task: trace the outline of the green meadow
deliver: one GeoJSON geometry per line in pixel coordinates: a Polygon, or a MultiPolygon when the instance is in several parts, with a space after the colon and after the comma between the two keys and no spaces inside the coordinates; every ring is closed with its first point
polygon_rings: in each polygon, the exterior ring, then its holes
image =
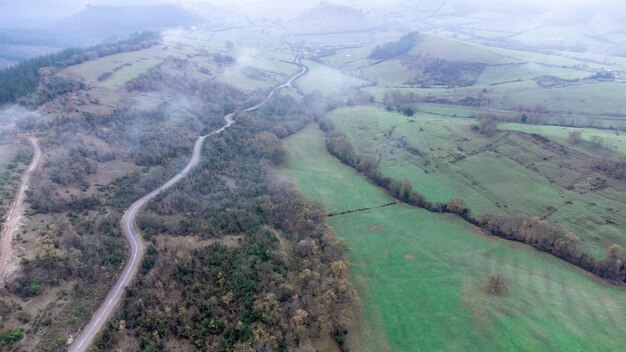
{"type": "MultiPolygon", "coordinates": [[[[571,132],[580,132],[582,140],[589,141],[594,136],[600,137],[606,145],[605,147],[612,151],[626,154],[626,131],[618,131],[602,130],[590,128],[578,128],[555,126],[532,125],[526,124],[507,123],[497,126],[503,130],[509,130],[539,134],[557,142],[582,151],[591,152],[599,152],[590,147],[584,142],[579,145],[568,143],[568,137],[571,132]]],[[[626,129],[626,118],[622,123],[617,122],[615,127],[626,129]]]]}
{"type": "MultiPolygon", "coordinates": [[[[622,182],[608,179],[587,169],[585,161],[588,157],[584,150],[568,149],[551,149],[528,134],[503,131],[490,138],[471,130],[474,119],[456,118],[419,113],[410,118],[370,106],[360,106],[335,110],[329,116],[336,129],[347,136],[359,154],[367,154],[377,158],[381,173],[400,180],[411,180],[414,190],[423,194],[427,200],[445,202],[453,198],[462,198],[475,215],[490,213],[527,214],[557,221],[575,233],[599,257],[603,257],[605,249],[614,242],[626,247],[626,185],[622,182]],[[606,180],[606,187],[597,187],[598,180],[606,180]]],[[[528,131],[533,133],[535,127],[528,126],[528,131]]]]}
{"type": "MultiPolygon", "coordinates": [[[[452,215],[436,214],[403,205],[394,205],[327,218],[329,223],[347,246],[351,277],[357,288],[363,307],[347,338],[352,351],[595,351],[619,350],[623,345],[623,337],[626,333],[626,303],[623,299],[624,290],[598,282],[577,268],[525,246],[490,237],[452,215]],[[483,287],[487,276],[495,272],[503,273],[509,284],[509,296],[500,297],[487,294],[483,287]]],[[[324,150],[324,134],[313,125],[283,141],[288,155],[286,167],[277,171],[280,176],[295,183],[308,197],[322,202],[329,211],[367,208],[389,201],[384,193],[346,166],[340,163],[324,150]]]]}
{"type": "Polygon", "coordinates": [[[367,83],[360,79],[350,76],[344,74],[338,70],[329,67],[312,61],[303,60],[303,64],[309,68],[308,74],[301,77],[295,84],[305,93],[311,93],[317,90],[326,95],[334,93],[339,93],[345,89],[358,88],[367,83]]]}
{"type": "Polygon", "coordinates": [[[626,114],[621,100],[626,92],[626,84],[623,80],[603,81],[586,79],[603,70],[623,71],[626,67],[626,62],[617,57],[606,58],[585,56],[569,57],[564,54],[547,54],[498,48],[469,43],[440,35],[421,33],[421,40],[409,53],[381,62],[367,59],[373,44],[354,43],[351,47],[337,50],[334,54],[323,58],[324,63],[347,73],[377,83],[374,87],[364,89],[379,100],[387,89],[399,89],[405,92],[414,92],[422,97],[431,96],[457,102],[469,96],[474,97],[481,95],[489,99],[489,108],[515,110],[519,107],[532,109],[539,105],[550,111],[565,114],[572,112],[578,115],[619,115],[626,114]],[[412,80],[429,76],[421,63],[426,59],[436,59],[451,63],[471,63],[484,65],[484,69],[477,75],[471,84],[441,84],[423,87],[419,84],[411,83],[412,80]],[[553,86],[541,86],[537,81],[548,76],[568,81],[563,81],[553,86]]]}

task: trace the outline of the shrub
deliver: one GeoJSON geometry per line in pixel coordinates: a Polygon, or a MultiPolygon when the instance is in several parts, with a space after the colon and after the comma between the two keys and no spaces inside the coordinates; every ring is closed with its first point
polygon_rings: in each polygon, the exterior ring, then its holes
{"type": "Polygon", "coordinates": [[[508,283],[506,279],[502,274],[498,273],[494,273],[489,275],[485,287],[486,291],[490,294],[497,296],[504,296],[508,295],[509,290],[508,283]]]}
{"type": "Polygon", "coordinates": [[[0,334],[0,347],[4,347],[9,345],[15,342],[17,342],[23,339],[24,335],[24,331],[22,328],[7,332],[3,334],[0,334]]]}

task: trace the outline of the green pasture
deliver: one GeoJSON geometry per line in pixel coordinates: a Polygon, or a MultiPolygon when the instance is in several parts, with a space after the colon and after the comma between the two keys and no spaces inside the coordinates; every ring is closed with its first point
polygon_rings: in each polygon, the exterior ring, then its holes
{"type": "Polygon", "coordinates": [[[322,60],[326,65],[333,67],[339,67],[348,69],[352,69],[367,66],[373,61],[368,59],[367,58],[375,47],[372,43],[371,45],[357,46],[345,48],[337,50],[334,55],[323,57],[322,60]]]}
{"type": "Polygon", "coordinates": [[[103,57],[76,65],[68,67],[66,71],[76,73],[83,77],[88,84],[110,88],[115,88],[129,80],[134,78],[145,72],[162,61],[168,53],[168,51],[164,51],[162,45],[135,51],[121,53],[103,57]],[[113,76],[106,80],[99,82],[96,78],[106,72],[112,72],[113,76]]]}
{"type": "Polygon", "coordinates": [[[127,82],[149,71],[153,67],[160,63],[162,61],[158,59],[148,59],[144,60],[141,60],[134,63],[129,66],[125,66],[119,70],[114,73],[111,78],[108,79],[101,82],[101,86],[112,89],[117,89],[124,85],[127,82]]]}
{"type": "Polygon", "coordinates": [[[534,108],[539,105],[553,112],[595,115],[606,114],[626,114],[626,109],[622,103],[622,98],[626,93],[626,83],[618,81],[614,82],[584,81],[565,83],[555,87],[541,87],[533,79],[548,75],[564,79],[583,79],[592,75],[602,69],[621,70],[626,69],[623,59],[610,57],[598,57],[553,55],[483,46],[423,32],[420,42],[408,55],[381,62],[376,62],[366,59],[371,49],[371,44],[353,47],[323,59],[330,65],[357,73],[361,77],[373,82],[377,82],[377,87],[365,88],[368,92],[380,99],[387,89],[406,89],[417,93],[420,97],[433,96],[458,102],[468,96],[476,97],[482,95],[490,99],[489,108],[515,110],[519,107],[534,108]],[[479,75],[475,84],[467,87],[444,87],[438,86],[423,89],[406,83],[423,75],[422,69],[408,63],[412,61],[419,62],[420,58],[436,58],[452,61],[482,63],[487,65],[483,72],[479,75]],[[604,62],[603,66],[597,62],[604,62]]]}
{"type": "Polygon", "coordinates": [[[504,54],[491,48],[426,33],[423,33],[420,38],[420,42],[408,53],[414,56],[423,56],[435,58],[441,58],[447,60],[454,61],[477,62],[491,65],[517,63],[523,61],[511,54],[504,54]]]}
{"type": "Polygon", "coordinates": [[[626,246],[626,185],[623,181],[607,180],[607,188],[597,189],[592,185],[603,176],[587,170],[585,162],[587,155],[575,150],[565,154],[558,150],[553,150],[536,141],[528,134],[502,132],[490,138],[470,130],[474,120],[463,118],[452,118],[420,113],[411,118],[369,106],[337,109],[328,116],[336,129],[347,136],[359,154],[368,154],[378,159],[381,173],[402,180],[411,180],[414,189],[431,201],[446,202],[452,198],[462,198],[475,215],[490,213],[526,214],[555,220],[574,232],[597,256],[602,257],[607,246],[616,243],[626,246]],[[598,232],[600,226],[614,235],[606,236],[598,232]]]}
{"type": "MultiPolygon", "coordinates": [[[[571,132],[577,131],[581,132],[581,137],[588,142],[592,136],[598,136],[603,140],[609,150],[626,154],[626,131],[616,131],[602,130],[590,128],[579,128],[523,124],[511,123],[507,123],[497,126],[503,130],[511,130],[529,133],[536,133],[562,144],[566,144],[571,148],[576,148],[583,151],[596,153],[603,150],[598,150],[590,147],[588,143],[574,144],[568,143],[568,137],[571,132]]],[[[624,129],[626,129],[626,118],[620,122],[616,122],[614,127],[624,129]]]]}
{"type": "MultiPolygon", "coordinates": [[[[626,303],[623,290],[597,282],[576,268],[552,257],[523,246],[486,236],[455,216],[429,213],[423,210],[400,205],[386,207],[332,217],[327,220],[347,245],[351,279],[356,287],[363,306],[355,325],[348,333],[349,346],[356,351],[601,351],[623,349],[626,330],[626,303]],[[493,272],[501,272],[509,281],[510,293],[505,297],[496,297],[485,293],[483,287],[486,277],[493,272]]],[[[366,194],[378,195],[378,189],[324,151],[322,133],[311,126],[284,141],[289,157],[288,170],[280,170],[281,175],[294,182],[307,196],[320,201],[330,210],[346,207],[345,198],[351,199],[350,207],[365,208],[374,203],[366,194]],[[324,194],[341,194],[342,197],[320,196],[324,194]],[[317,174],[321,164],[324,174],[317,174]]]]}
{"type": "Polygon", "coordinates": [[[303,60],[303,64],[309,68],[309,73],[301,77],[295,84],[306,93],[310,93],[319,90],[324,96],[331,94],[340,92],[347,89],[360,87],[367,83],[366,81],[344,74],[338,70],[329,67],[309,60],[303,60]]]}
{"type": "Polygon", "coordinates": [[[538,63],[525,63],[523,64],[514,64],[499,66],[487,66],[479,77],[477,84],[486,86],[493,85],[498,85],[507,82],[518,80],[526,81],[541,76],[548,75],[555,76],[562,79],[582,79],[591,76],[593,73],[588,70],[569,68],[560,68],[538,63]]]}
{"type": "Polygon", "coordinates": [[[324,204],[328,212],[337,213],[363,208],[375,207],[390,203],[394,200],[382,189],[372,186],[368,181],[359,177],[357,172],[349,168],[344,167],[339,161],[328,154],[323,143],[324,135],[316,125],[308,125],[298,136],[297,143],[284,143],[287,153],[287,167],[280,170],[278,175],[283,179],[292,180],[297,177],[300,181],[297,186],[312,199],[324,204]],[[344,185],[341,189],[332,187],[336,184],[344,185]],[[309,154],[318,155],[324,157],[310,158],[309,154]]]}

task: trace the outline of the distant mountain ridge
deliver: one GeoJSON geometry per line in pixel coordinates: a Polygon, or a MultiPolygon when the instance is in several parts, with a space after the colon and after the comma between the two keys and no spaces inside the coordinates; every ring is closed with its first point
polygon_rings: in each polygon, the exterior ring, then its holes
{"type": "Polygon", "coordinates": [[[348,6],[322,1],[318,5],[303,13],[293,20],[300,21],[306,21],[333,18],[339,18],[347,20],[366,20],[366,14],[362,11],[348,6]]]}
{"type": "Polygon", "coordinates": [[[53,27],[60,33],[79,33],[88,42],[99,42],[105,40],[116,40],[133,33],[145,30],[161,29],[170,27],[194,25],[203,22],[203,18],[177,6],[167,5],[141,6],[88,5],[84,10],[57,23],[53,27]]]}
{"type": "Polygon", "coordinates": [[[122,40],[133,34],[148,30],[157,31],[168,28],[202,25],[213,27],[225,26],[236,15],[233,11],[205,4],[197,4],[196,8],[173,5],[138,5],[128,6],[88,5],[82,10],[71,15],[58,18],[51,22],[39,23],[26,20],[31,17],[19,17],[28,14],[28,5],[42,13],[47,10],[42,4],[26,1],[22,4],[12,3],[7,8],[9,13],[0,13],[0,20],[11,16],[24,19],[19,26],[5,27],[0,22],[0,69],[32,57],[57,51],[69,47],[89,46],[101,43],[122,40]]]}
{"type": "Polygon", "coordinates": [[[285,23],[286,27],[296,33],[325,33],[374,30],[384,25],[376,19],[368,15],[362,10],[349,6],[323,1],[319,4],[295,18],[285,23]]]}

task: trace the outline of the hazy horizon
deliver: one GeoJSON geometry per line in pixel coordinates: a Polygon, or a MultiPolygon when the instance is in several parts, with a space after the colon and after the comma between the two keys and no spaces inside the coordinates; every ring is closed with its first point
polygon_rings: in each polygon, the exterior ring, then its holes
{"type": "Polygon", "coordinates": [[[205,5],[216,6],[239,11],[249,16],[268,16],[284,18],[292,16],[315,6],[321,2],[325,2],[350,6],[358,8],[375,8],[380,9],[391,8],[396,5],[410,3],[415,6],[427,6],[431,4],[438,4],[450,6],[456,9],[465,9],[475,12],[498,12],[519,17],[524,15],[526,11],[534,13],[540,12],[554,12],[550,15],[557,17],[586,16],[594,16],[599,13],[617,19],[626,8],[626,4],[617,0],[603,0],[591,2],[580,0],[555,0],[549,3],[542,0],[515,1],[503,3],[495,0],[454,0],[450,1],[438,0],[427,1],[416,4],[403,0],[382,1],[376,0],[359,0],[303,1],[297,2],[281,0],[270,1],[254,0],[234,0],[227,3],[216,0],[72,0],[55,1],[52,5],[49,1],[39,0],[1,0],[0,7],[3,11],[0,15],[1,27],[17,27],[32,25],[18,22],[24,20],[40,21],[44,23],[62,18],[84,10],[87,5],[103,5],[120,6],[175,5],[191,8],[196,8],[205,5]]]}

